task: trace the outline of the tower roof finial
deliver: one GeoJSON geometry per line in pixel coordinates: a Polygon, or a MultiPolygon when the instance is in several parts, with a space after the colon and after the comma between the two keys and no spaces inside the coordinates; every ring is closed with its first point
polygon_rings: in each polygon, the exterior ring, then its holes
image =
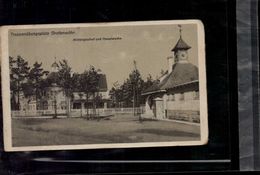
{"type": "Polygon", "coordinates": [[[177,52],[175,51],[179,50],[187,50],[191,48],[187,43],[183,41],[182,36],[182,26],[180,25],[178,25],[180,34],[180,37],[177,43],[173,49],[171,51],[177,52]]]}
{"type": "Polygon", "coordinates": [[[180,38],[182,38],[182,26],[180,25],[178,25],[179,28],[180,38]]]}

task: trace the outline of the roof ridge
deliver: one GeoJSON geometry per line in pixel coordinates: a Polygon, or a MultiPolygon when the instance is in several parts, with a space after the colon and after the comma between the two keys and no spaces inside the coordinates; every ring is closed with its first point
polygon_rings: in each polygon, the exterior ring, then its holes
{"type": "Polygon", "coordinates": [[[188,84],[192,82],[199,81],[198,76],[198,67],[195,65],[191,63],[175,63],[173,66],[172,72],[169,74],[162,80],[157,84],[156,83],[151,86],[144,91],[143,93],[157,92],[158,91],[168,89],[173,87],[178,86],[182,84],[188,84]]]}

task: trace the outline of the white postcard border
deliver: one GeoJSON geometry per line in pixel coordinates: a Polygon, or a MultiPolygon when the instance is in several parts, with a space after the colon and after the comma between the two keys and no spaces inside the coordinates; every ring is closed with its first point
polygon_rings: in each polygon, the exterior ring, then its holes
{"type": "Polygon", "coordinates": [[[39,25],[27,25],[9,26],[5,26],[1,27],[1,55],[2,85],[3,121],[4,147],[5,151],[30,151],[53,150],[65,150],[88,149],[113,148],[126,148],[149,147],[154,147],[177,146],[184,146],[203,145],[208,142],[208,127],[207,94],[206,79],[205,44],[205,39],[204,28],[203,23],[199,20],[167,20],[165,21],[151,21],[129,22],[100,23],[74,24],[61,24],[39,25]],[[156,142],[134,143],[126,143],[104,144],[95,144],[73,145],[40,146],[31,146],[13,147],[12,144],[11,114],[10,93],[9,61],[8,60],[9,56],[8,41],[8,31],[14,29],[42,29],[53,28],[57,29],[62,28],[94,27],[121,26],[134,26],[157,25],[166,25],[169,24],[197,24],[198,40],[198,59],[199,75],[200,109],[200,131],[201,141],[186,141],[164,142],[156,142]]]}

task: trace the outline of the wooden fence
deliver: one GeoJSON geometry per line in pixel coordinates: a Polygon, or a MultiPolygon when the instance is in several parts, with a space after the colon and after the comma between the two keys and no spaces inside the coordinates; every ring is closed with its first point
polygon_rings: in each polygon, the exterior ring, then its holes
{"type": "MultiPolygon", "coordinates": [[[[94,111],[93,109],[89,109],[87,112],[87,109],[71,109],[70,112],[70,116],[75,117],[86,115],[87,113],[91,115],[92,114],[100,115],[100,116],[104,115],[123,114],[140,114],[144,113],[144,109],[143,107],[139,107],[137,108],[98,108],[94,111]]],[[[35,117],[44,116],[51,116],[55,115],[55,111],[53,110],[37,110],[33,111],[11,111],[12,118],[13,117],[32,117],[37,116],[35,117]]],[[[67,111],[65,110],[57,110],[56,113],[59,116],[65,116],[67,115],[67,111]]]]}

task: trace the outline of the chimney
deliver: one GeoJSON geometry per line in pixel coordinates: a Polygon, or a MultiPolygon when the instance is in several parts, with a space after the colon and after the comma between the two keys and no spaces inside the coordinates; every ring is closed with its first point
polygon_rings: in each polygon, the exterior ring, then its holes
{"type": "Polygon", "coordinates": [[[167,57],[168,63],[168,73],[171,73],[172,71],[172,67],[174,63],[174,60],[172,56],[168,56],[170,57],[167,57]]]}

